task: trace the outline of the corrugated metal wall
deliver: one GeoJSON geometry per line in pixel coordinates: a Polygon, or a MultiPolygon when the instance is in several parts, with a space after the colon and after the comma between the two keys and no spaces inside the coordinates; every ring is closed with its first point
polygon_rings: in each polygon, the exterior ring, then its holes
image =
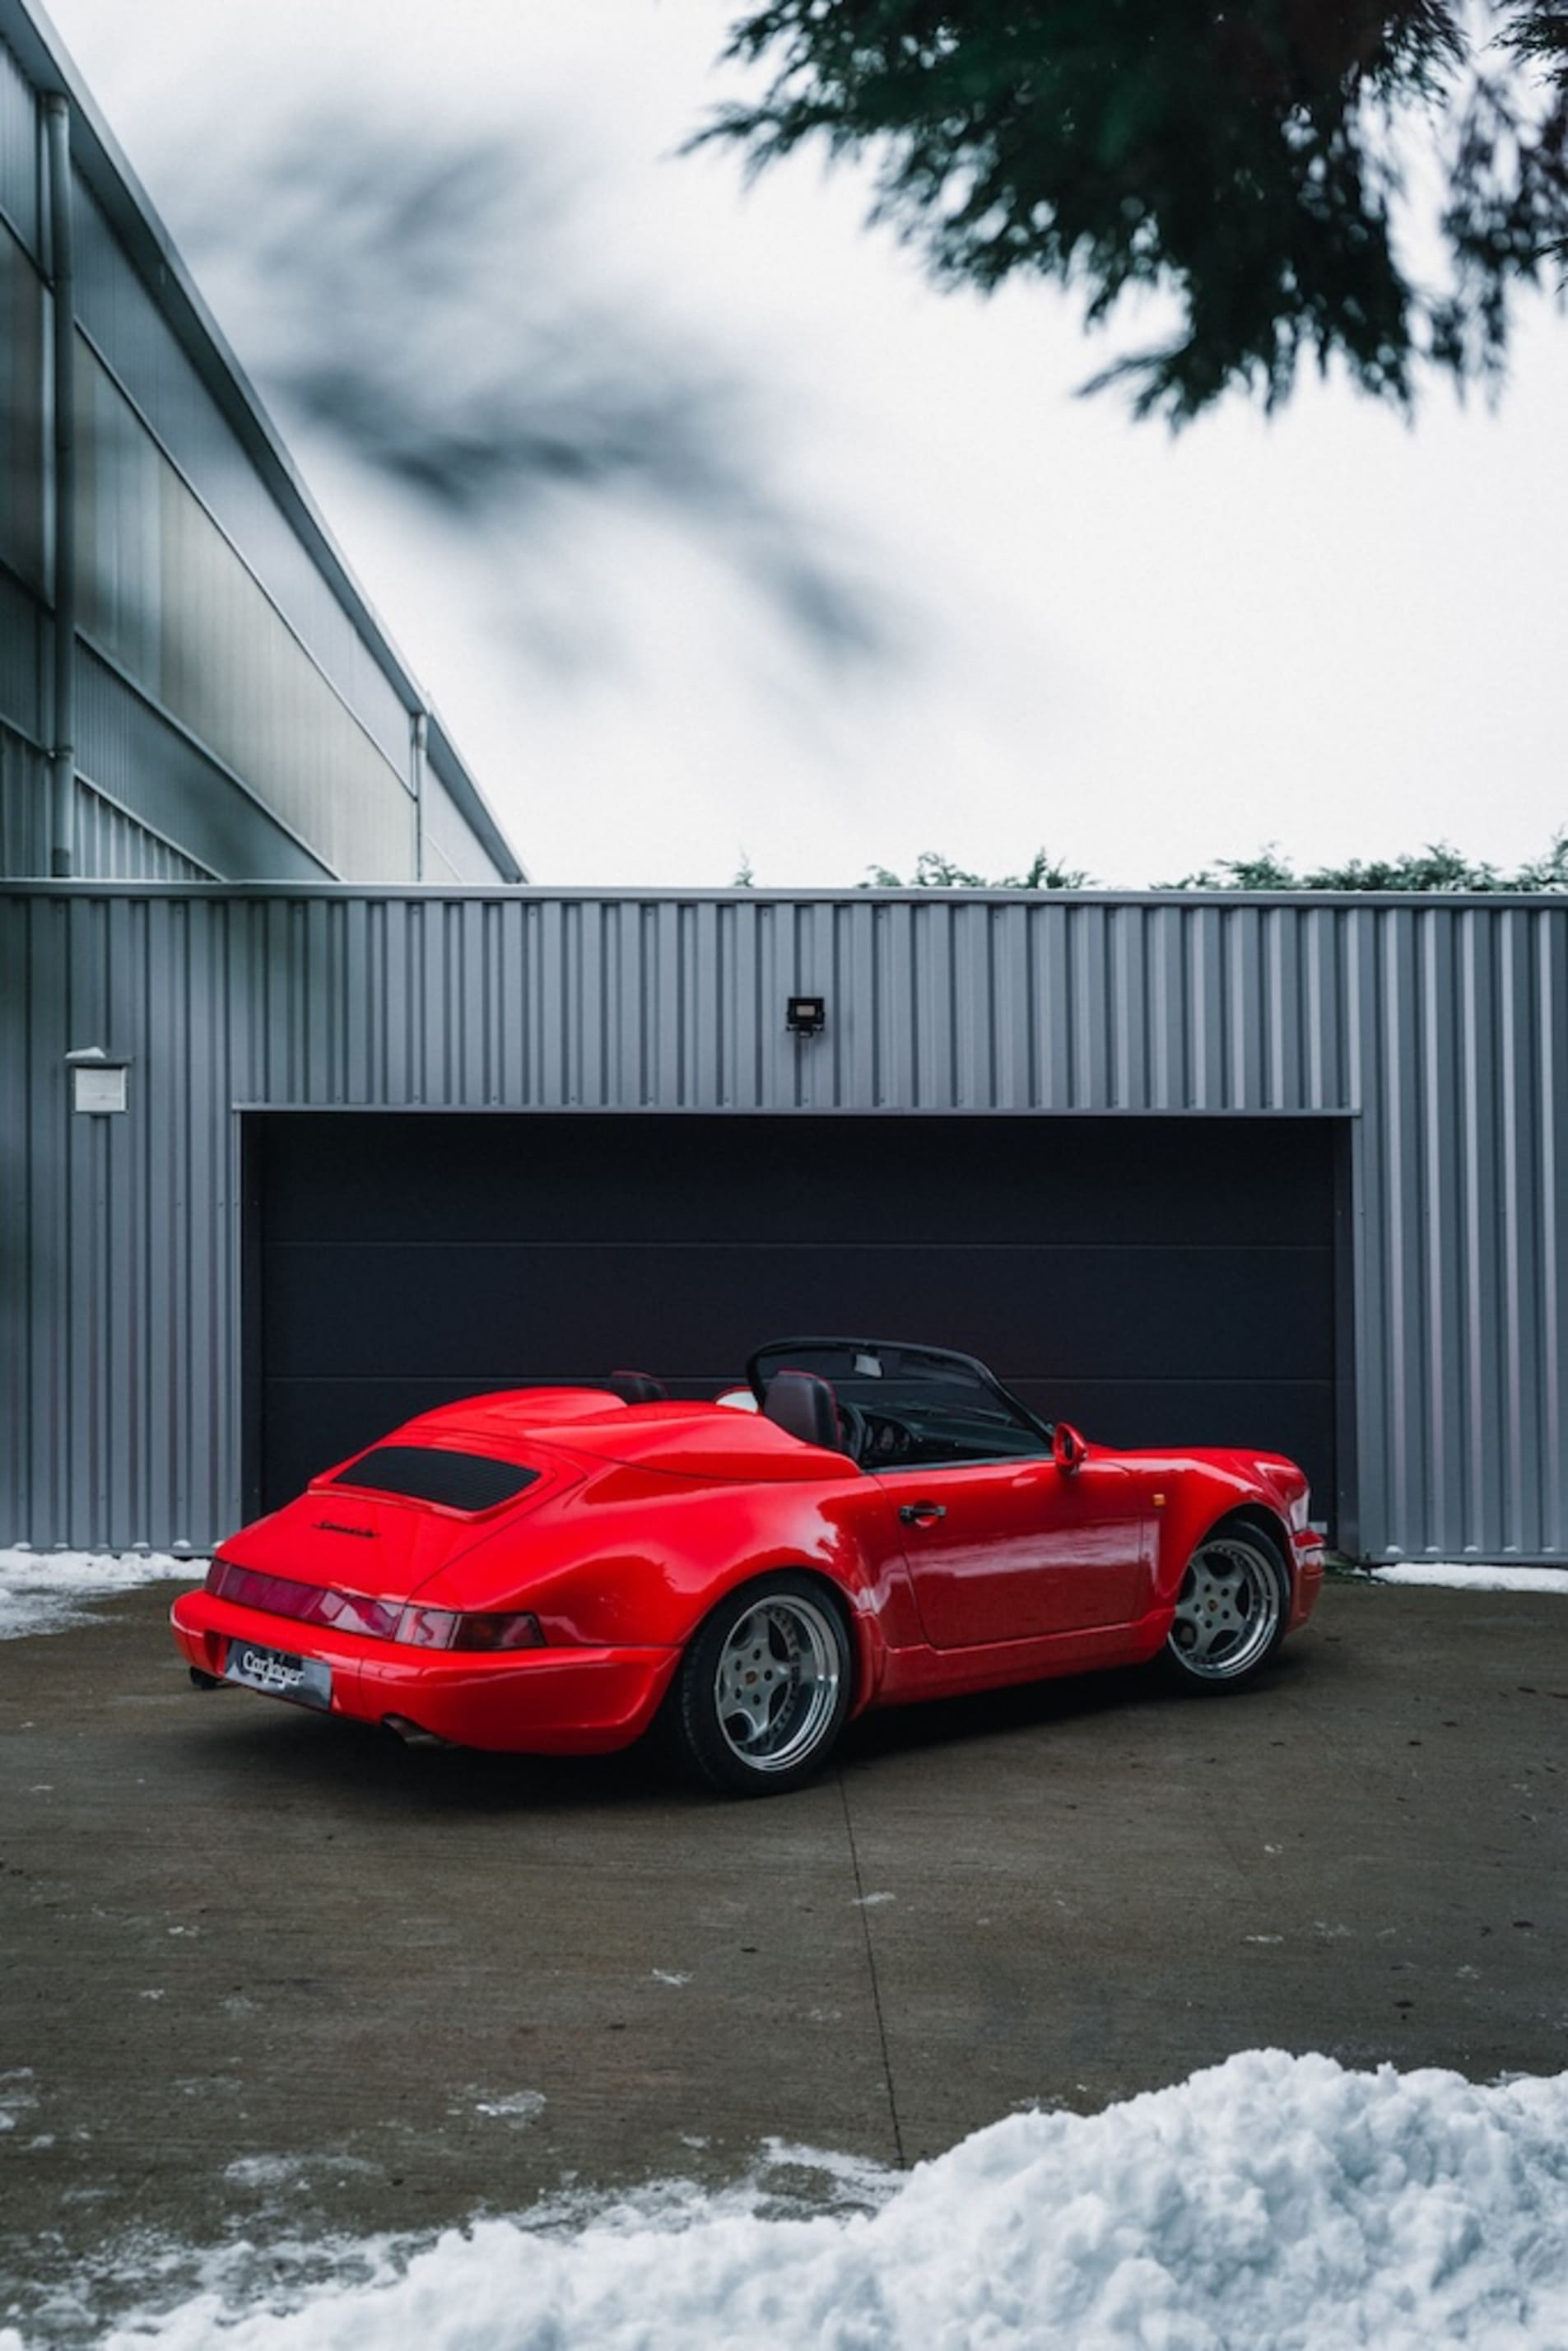
{"type": "Polygon", "coordinates": [[[1564,1228],[1568,1199],[1568,905],[1559,902],[1288,902],[715,894],[691,898],[118,890],[82,884],[0,888],[1,1540],[208,1544],[239,1514],[236,1106],[931,1113],[1350,1114],[1360,1551],[1544,1560],[1564,1552],[1564,1228]],[[129,1113],[106,1121],[70,1114],[64,1053],[94,1043],[133,1058],[129,1113]],[[827,1035],[806,1045],[783,1029],[789,993],[826,994],[827,1035]]]}

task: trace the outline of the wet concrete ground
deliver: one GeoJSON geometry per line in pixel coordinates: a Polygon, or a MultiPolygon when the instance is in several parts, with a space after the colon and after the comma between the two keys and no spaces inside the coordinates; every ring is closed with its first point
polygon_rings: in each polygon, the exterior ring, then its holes
{"type": "Polygon", "coordinates": [[[1332,1583],[1313,1625],[1252,1691],[1195,1702],[1122,1674],[869,1719],[851,1734],[835,1773],[797,1797],[729,1804],[673,1784],[639,1756],[562,1764],[426,1752],[244,1694],[194,1695],[163,1631],[169,1586],[99,1605],[93,1624],[0,1649],[0,2321],[80,2333],[84,2310],[61,2291],[97,2265],[150,2279],[162,2246],[441,2228],[570,2188],[613,2189],[671,2175],[733,2181],[773,2137],[901,2165],[935,2153],[1023,2102],[1092,2109],[1256,2044],[1323,2050],[1352,2064],[1449,2065],[1477,2079],[1568,2067],[1563,1790],[1568,1775],[1568,1601],[1332,1583]]]}

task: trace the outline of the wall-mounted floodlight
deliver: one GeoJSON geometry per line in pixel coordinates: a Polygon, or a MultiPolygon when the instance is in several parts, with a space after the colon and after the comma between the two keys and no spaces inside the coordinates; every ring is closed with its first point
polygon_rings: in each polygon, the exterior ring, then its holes
{"type": "Polygon", "coordinates": [[[71,1079],[73,1112],[79,1113],[103,1115],[122,1113],[128,1109],[128,1060],[111,1055],[99,1046],[69,1051],[65,1058],[71,1079]]]}
{"type": "Polygon", "coordinates": [[[800,1037],[809,1038],[818,1036],[825,1027],[826,1012],[825,998],[820,996],[791,996],[787,1002],[786,1026],[789,1031],[800,1037]]]}

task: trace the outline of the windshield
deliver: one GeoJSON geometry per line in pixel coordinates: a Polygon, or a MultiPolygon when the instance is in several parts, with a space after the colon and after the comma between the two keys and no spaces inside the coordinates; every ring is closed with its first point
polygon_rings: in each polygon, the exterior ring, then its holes
{"type": "MultiPolygon", "coordinates": [[[[773,1375],[787,1367],[816,1374],[830,1383],[841,1403],[852,1405],[875,1424],[894,1426],[909,1438],[897,1448],[900,1459],[929,1463],[1039,1455],[1050,1452],[1051,1432],[1002,1388],[982,1364],[963,1354],[902,1343],[844,1339],[809,1339],[771,1343],[757,1352],[747,1367],[752,1392],[760,1402],[773,1375]]],[[[873,1444],[864,1457],[871,1459],[881,1449],[873,1444]]]]}

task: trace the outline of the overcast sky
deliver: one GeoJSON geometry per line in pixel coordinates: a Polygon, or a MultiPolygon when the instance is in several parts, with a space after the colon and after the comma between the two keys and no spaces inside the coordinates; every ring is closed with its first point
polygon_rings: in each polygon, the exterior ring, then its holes
{"type": "Polygon", "coordinates": [[[745,856],[763,886],[854,883],[873,861],[904,871],[928,847],[987,873],[1016,870],[1040,843],[1110,884],[1143,885],[1272,841],[1301,862],[1388,854],[1440,836],[1501,864],[1535,853],[1563,821],[1561,552],[1568,541],[1568,322],[1542,303],[1524,312],[1511,383],[1498,412],[1432,391],[1413,430],[1339,385],[1310,383],[1271,424],[1236,402],[1179,437],[1072,390],[1108,356],[1055,291],[1016,286],[993,301],[935,293],[887,234],[863,228],[865,183],[800,158],[747,193],[733,156],[674,152],[734,81],[714,67],[731,6],[707,0],[283,0],[217,11],[205,0],[52,0],[53,20],[242,355],[264,380],[304,334],[298,269],[327,242],[290,183],[265,194],[281,149],[355,146],[510,155],[519,184],[435,270],[371,287],[352,332],[382,336],[404,424],[504,405],[505,381],[552,380],[559,402],[670,377],[680,398],[653,407],[671,460],[643,478],[622,450],[595,479],[524,496],[468,487],[447,512],[349,455],[344,426],[277,395],[286,433],[328,518],[538,882],[727,884],[745,856]]]}

